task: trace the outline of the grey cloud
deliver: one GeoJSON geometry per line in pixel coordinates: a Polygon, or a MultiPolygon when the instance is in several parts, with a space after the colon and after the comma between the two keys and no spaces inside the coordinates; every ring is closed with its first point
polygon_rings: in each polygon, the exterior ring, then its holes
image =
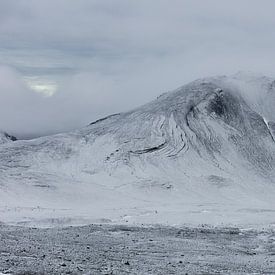
{"type": "Polygon", "coordinates": [[[172,89],[196,78],[217,74],[229,74],[241,70],[249,70],[270,75],[275,73],[273,62],[275,55],[275,19],[274,14],[275,4],[274,0],[244,0],[238,1],[202,0],[118,0],[114,1],[90,0],[0,0],[0,63],[2,67],[0,71],[0,128],[18,135],[38,135],[78,128],[103,115],[129,109],[152,99],[159,94],[172,89]],[[59,84],[55,96],[47,98],[30,90],[21,79],[25,76],[46,78],[59,84]]]}

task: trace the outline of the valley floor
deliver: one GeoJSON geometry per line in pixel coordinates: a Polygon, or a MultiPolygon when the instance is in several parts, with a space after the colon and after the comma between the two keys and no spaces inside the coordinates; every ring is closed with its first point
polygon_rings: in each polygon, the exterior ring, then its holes
{"type": "Polygon", "coordinates": [[[0,225],[0,274],[115,274],[275,274],[275,231],[269,230],[257,231],[250,229],[202,227],[198,228],[153,226],[149,227],[140,227],[116,225],[93,225],[78,227],[55,228],[45,229],[30,228],[0,225]]]}

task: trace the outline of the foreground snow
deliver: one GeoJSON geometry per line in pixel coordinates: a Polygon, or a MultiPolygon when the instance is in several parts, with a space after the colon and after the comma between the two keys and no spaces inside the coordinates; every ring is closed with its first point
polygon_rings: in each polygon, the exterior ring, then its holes
{"type": "Polygon", "coordinates": [[[18,141],[5,143],[0,146],[0,220],[10,224],[36,225],[45,226],[74,224],[79,225],[95,222],[132,223],[136,224],[149,223],[158,223],[174,225],[190,224],[197,225],[205,223],[217,225],[260,226],[273,227],[275,223],[275,168],[275,114],[273,110],[275,102],[275,82],[265,77],[253,77],[245,75],[236,75],[232,77],[218,77],[198,80],[169,93],[164,94],[154,101],[130,112],[113,115],[95,122],[78,131],[26,141],[18,141]]]}

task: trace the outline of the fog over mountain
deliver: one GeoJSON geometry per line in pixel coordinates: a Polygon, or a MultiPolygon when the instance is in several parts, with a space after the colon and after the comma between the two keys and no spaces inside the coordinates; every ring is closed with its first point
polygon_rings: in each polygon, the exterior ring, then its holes
{"type": "Polygon", "coordinates": [[[198,78],[213,75],[233,74],[238,71],[250,71],[270,76],[275,74],[274,67],[271,61],[275,59],[274,14],[275,3],[271,0],[260,1],[254,0],[231,1],[227,3],[217,0],[176,0],[172,2],[167,0],[135,1],[118,0],[114,2],[97,0],[81,0],[77,1],[57,0],[2,0],[0,6],[0,129],[20,137],[31,137],[72,130],[86,125],[91,121],[112,113],[129,110],[152,100],[160,93],[170,91],[176,87],[198,78]]]}

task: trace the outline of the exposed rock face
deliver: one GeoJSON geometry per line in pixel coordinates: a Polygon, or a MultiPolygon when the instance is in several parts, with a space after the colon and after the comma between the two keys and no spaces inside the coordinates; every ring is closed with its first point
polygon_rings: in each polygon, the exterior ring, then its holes
{"type": "Polygon", "coordinates": [[[0,132],[0,145],[6,143],[6,142],[15,141],[17,140],[17,138],[8,134],[4,132],[0,132]]]}
{"type": "Polygon", "coordinates": [[[215,218],[213,222],[224,222],[221,213],[229,212],[225,219],[231,216],[238,220],[239,210],[255,208],[273,210],[275,190],[275,126],[275,114],[273,110],[275,102],[275,89],[273,80],[265,77],[254,77],[240,74],[232,77],[217,77],[197,80],[172,92],[163,94],[154,101],[132,111],[114,115],[99,120],[80,130],[71,133],[41,138],[30,141],[19,141],[0,148],[0,185],[9,190],[9,195],[14,198],[14,190],[24,190],[24,195],[20,197],[26,205],[31,206],[36,204],[54,208],[82,209],[88,217],[119,219],[124,211],[134,217],[150,214],[156,207],[163,215],[156,221],[181,222],[192,222],[191,213],[200,213],[196,220],[211,222],[208,217],[203,216],[204,211],[212,211],[215,218]],[[63,198],[61,204],[52,203],[57,199],[63,198]],[[100,207],[102,211],[95,212],[95,207],[100,207]],[[210,204],[215,206],[209,210],[210,204]]]}

